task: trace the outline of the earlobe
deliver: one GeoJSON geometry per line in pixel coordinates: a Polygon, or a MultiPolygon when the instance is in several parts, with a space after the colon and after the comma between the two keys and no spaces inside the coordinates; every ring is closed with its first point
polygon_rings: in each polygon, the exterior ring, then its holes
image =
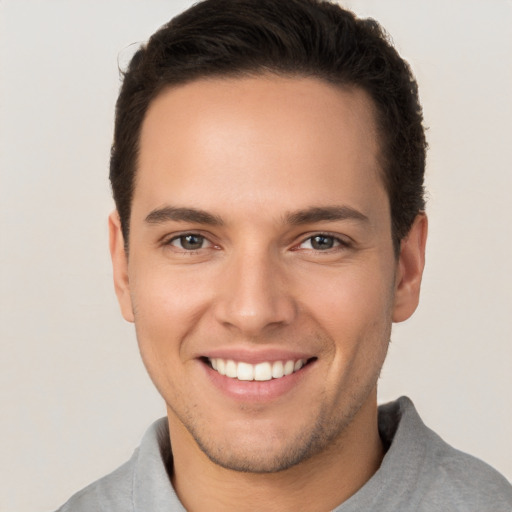
{"type": "Polygon", "coordinates": [[[419,301],[421,283],[425,260],[425,251],[428,227],[428,221],[425,214],[421,213],[416,217],[408,235],[401,242],[400,252],[397,270],[395,289],[395,297],[392,322],[401,322],[409,318],[417,308],[419,301]]]}
{"type": "Polygon", "coordinates": [[[109,241],[113,270],[114,286],[123,317],[130,322],[134,321],[133,311],[129,286],[128,269],[128,262],[120,220],[117,210],[110,214],[108,221],[109,227],[109,241]]]}

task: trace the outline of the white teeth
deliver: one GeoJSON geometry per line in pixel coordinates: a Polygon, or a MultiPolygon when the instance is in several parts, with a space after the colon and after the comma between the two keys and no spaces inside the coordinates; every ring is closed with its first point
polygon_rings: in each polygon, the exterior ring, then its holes
{"type": "Polygon", "coordinates": [[[271,380],[272,376],[272,365],[268,362],[264,362],[258,364],[254,366],[254,380],[261,381],[266,381],[271,380]]]}
{"type": "Polygon", "coordinates": [[[285,376],[289,375],[293,373],[294,369],[295,362],[292,360],[288,360],[284,365],[284,374],[285,376]]]}
{"type": "Polygon", "coordinates": [[[232,360],[227,360],[226,363],[225,368],[225,372],[226,376],[232,378],[236,378],[237,376],[237,364],[232,360]]]}
{"type": "Polygon", "coordinates": [[[253,365],[247,363],[241,362],[238,363],[236,378],[237,376],[238,380],[250,381],[254,380],[254,369],[253,365]]]}
{"type": "Polygon", "coordinates": [[[284,367],[282,361],[276,361],[272,366],[272,377],[275,378],[280,378],[284,376],[284,367]]]}
{"type": "Polygon", "coordinates": [[[255,365],[244,362],[236,362],[230,359],[226,360],[219,358],[209,358],[212,368],[222,375],[244,381],[266,381],[290,375],[296,371],[300,370],[304,365],[306,361],[301,359],[297,360],[293,360],[269,362],[262,362],[255,365]]]}
{"type": "Polygon", "coordinates": [[[217,371],[222,375],[226,375],[225,365],[226,365],[224,360],[222,359],[218,359],[216,360],[217,364],[217,371]]]}

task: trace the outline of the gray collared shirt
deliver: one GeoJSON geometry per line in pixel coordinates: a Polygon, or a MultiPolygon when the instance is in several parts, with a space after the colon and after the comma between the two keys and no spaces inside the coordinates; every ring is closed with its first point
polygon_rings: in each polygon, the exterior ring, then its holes
{"type": "MultiPolygon", "coordinates": [[[[512,487],[507,480],[484,462],[452,448],[423,424],[412,403],[408,398],[402,397],[396,401],[379,407],[379,431],[384,444],[388,449],[379,470],[359,491],[337,508],[333,512],[354,512],[367,511],[390,512],[447,512],[451,511],[478,512],[512,512],[512,487]]],[[[112,473],[93,483],[73,496],[58,512],[180,512],[185,511],[172,486],[169,473],[172,467],[172,456],[166,417],[154,423],[147,431],[130,460],[112,473]]]]}

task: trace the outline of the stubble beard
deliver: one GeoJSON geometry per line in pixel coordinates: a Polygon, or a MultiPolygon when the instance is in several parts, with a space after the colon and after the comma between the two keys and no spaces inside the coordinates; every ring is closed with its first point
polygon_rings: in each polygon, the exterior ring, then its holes
{"type": "Polygon", "coordinates": [[[226,440],[219,444],[219,439],[214,439],[197,427],[198,422],[187,412],[185,421],[181,421],[193,438],[200,449],[212,463],[229,470],[246,473],[263,474],[270,474],[285,471],[324,453],[337,445],[343,444],[344,434],[376,385],[376,381],[369,384],[355,395],[350,396],[343,413],[334,418],[329,418],[327,411],[321,411],[313,425],[306,426],[294,435],[284,436],[281,445],[272,451],[266,450],[263,442],[259,450],[252,447],[246,449],[240,447],[233,449],[233,445],[226,440]]]}

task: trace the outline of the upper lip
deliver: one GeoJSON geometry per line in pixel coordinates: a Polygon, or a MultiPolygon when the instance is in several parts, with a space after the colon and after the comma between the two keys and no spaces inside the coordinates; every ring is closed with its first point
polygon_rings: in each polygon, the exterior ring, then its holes
{"type": "Polygon", "coordinates": [[[295,351],[278,348],[270,348],[254,350],[249,350],[245,348],[221,348],[217,349],[213,349],[197,355],[199,357],[213,359],[218,359],[233,360],[237,362],[244,362],[252,364],[257,364],[263,362],[285,361],[292,360],[296,361],[300,359],[307,360],[313,358],[313,354],[301,351],[295,351]]]}

